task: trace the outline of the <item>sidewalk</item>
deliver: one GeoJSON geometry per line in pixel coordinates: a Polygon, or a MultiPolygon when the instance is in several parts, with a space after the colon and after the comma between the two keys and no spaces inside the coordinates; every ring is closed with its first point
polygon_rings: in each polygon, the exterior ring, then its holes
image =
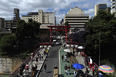
{"type": "MultiPolygon", "coordinates": [[[[34,64],[35,62],[37,65],[37,69],[35,70],[37,70],[36,75],[35,77],[37,77],[41,69],[44,62],[46,58],[46,55],[43,56],[43,60],[39,60],[39,57],[38,60],[37,64],[36,62],[35,59],[36,58],[38,53],[33,57],[34,60],[32,64],[34,64]]],[[[28,64],[29,66],[29,72],[31,75],[32,69],[31,64],[31,60],[28,64]]],[[[43,48],[38,51],[41,55],[44,54],[45,49],[43,48]]]]}
{"type": "MultiPolygon", "coordinates": [[[[64,71],[64,67],[66,63],[67,66],[71,66],[70,62],[63,62],[65,61],[62,62],[61,56],[66,54],[66,52],[64,52],[64,48],[61,48],[60,52],[59,50],[59,60],[60,58],[59,62],[60,60],[59,65],[60,65],[59,70],[60,77],[74,77],[74,73],[75,69],[70,68],[70,75],[66,75],[64,71]]],[[[68,57],[67,60],[68,61],[69,61],[68,57]]]]}
{"type": "MultiPolygon", "coordinates": [[[[76,70],[71,68],[70,71],[71,74],[70,75],[66,75],[64,71],[64,67],[66,63],[67,66],[71,66],[71,63],[70,62],[62,62],[61,56],[63,55],[61,54],[65,55],[66,53],[65,51],[64,53],[64,48],[61,48],[59,52],[59,73],[60,77],[74,77],[74,71],[76,70]]],[[[83,64],[85,67],[84,57],[80,55],[79,55],[75,57],[77,59],[78,63],[83,64]]],[[[91,68],[88,68],[89,72],[87,77],[92,77],[92,70],[89,69],[91,68]]],[[[82,70],[84,73],[85,75],[86,68],[83,68],[82,70]]],[[[69,59],[67,60],[69,61],[69,59]]]]}

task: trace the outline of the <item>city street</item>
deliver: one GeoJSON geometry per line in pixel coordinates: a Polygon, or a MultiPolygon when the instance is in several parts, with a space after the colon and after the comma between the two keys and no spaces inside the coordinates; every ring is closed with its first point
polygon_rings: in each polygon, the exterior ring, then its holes
{"type": "Polygon", "coordinates": [[[48,58],[46,58],[46,60],[44,64],[48,65],[47,66],[47,71],[44,75],[44,73],[43,69],[44,71],[43,66],[39,75],[39,77],[53,77],[53,71],[54,73],[53,69],[54,71],[54,66],[57,65],[59,69],[59,63],[58,56],[59,58],[58,52],[61,46],[62,45],[60,45],[56,46],[52,47],[52,48],[48,56],[48,58]]]}

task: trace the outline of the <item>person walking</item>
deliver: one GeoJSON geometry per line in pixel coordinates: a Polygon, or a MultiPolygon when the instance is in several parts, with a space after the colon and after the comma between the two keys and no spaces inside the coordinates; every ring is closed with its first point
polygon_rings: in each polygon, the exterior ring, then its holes
{"type": "Polygon", "coordinates": [[[67,55],[65,55],[65,62],[67,62],[67,55]]]}
{"type": "Polygon", "coordinates": [[[62,55],[62,63],[64,59],[64,55],[62,55]]]}
{"type": "Polygon", "coordinates": [[[41,58],[43,61],[43,55],[42,53],[41,58]]]}
{"type": "Polygon", "coordinates": [[[74,77],[78,76],[77,75],[77,72],[75,70],[74,72],[74,77]]]}
{"type": "Polygon", "coordinates": [[[68,75],[70,75],[70,66],[68,66],[68,75]]]}
{"type": "Polygon", "coordinates": [[[47,67],[45,63],[44,68],[44,75],[46,73],[46,69],[47,67]]]}
{"type": "Polygon", "coordinates": [[[66,63],[64,67],[65,73],[67,76],[67,67],[66,63]]]}
{"type": "Polygon", "coordinates": [[[28,72],[29,67],[29,66],[30,65],[26,64],[25,68],[28,72]]]}
{"type": "Polygon", "coordinates": [[[41,54],[39,54],[39,60],[41,60],[41,54]]]}
{"type": "Polygon", "coordinates": [[[36,62],[38,62],[38,55],[36,58],[36,62]]]}

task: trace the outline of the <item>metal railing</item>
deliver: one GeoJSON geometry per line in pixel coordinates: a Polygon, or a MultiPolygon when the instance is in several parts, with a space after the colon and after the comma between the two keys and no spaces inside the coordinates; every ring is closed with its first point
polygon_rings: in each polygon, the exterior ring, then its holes
{"type": "MultiPolygon", "coordinates": [[[[9,77],[16,77],[17,76],[19,72],[19,68],[23,65],[27,64],[30,60],[31,62],[31,57],[33,55],[30,55],[30,57],[25,60],[14,72],[9,75],[9,77]]],[[[35,52],[34,57],[35,55],[40,49],[39,47],[35,52]]]]}

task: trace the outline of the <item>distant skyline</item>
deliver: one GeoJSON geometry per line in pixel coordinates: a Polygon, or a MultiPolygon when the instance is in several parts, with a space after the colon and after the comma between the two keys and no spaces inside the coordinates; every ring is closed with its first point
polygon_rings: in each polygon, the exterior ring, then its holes
{"type": "Polygon", "coordinates": [[[107,4],[107,8],[108,7],[112,6],[109,4],[111,4],[110,0],[1,0],[0,3],[0,17],[5,18],[7,20],[11,20],[13,18],[14,8],[18,8],[20,13],[20,17],[21,19],[22,15],[26,15],[29,12],[38,12],[39,9],[41,9],[45,12],[54,12],[56,17],[56,22],[59,23],[61,19],[64,19],[64,15],[67,14],[68,11],[72,8],[77,7],[81,9],[82,10],[84,10],[84,14],[86,14],[90,16],[90,19],[93,15],[94,17],[95,11],[95,5],[100,4],[107,4]]]}

